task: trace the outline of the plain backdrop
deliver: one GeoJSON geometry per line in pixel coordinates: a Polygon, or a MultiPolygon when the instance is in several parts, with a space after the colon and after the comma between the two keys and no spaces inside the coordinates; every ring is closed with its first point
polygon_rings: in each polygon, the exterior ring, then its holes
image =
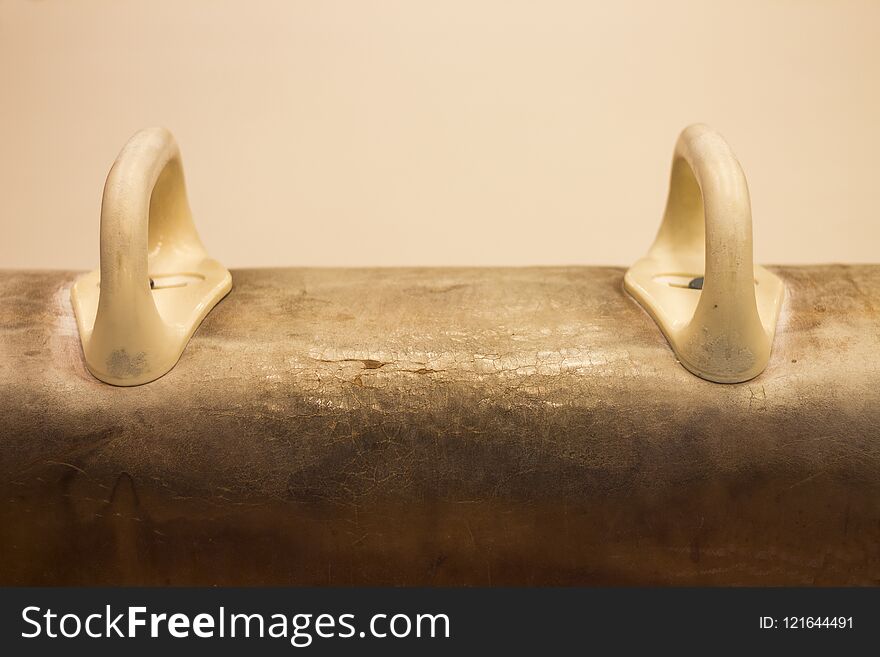
{"type": "Polygon", "coordinates": [[[164,124],[180,141],[196,225],[210,253],[227,266],[630,264],[645,252],[660,224],[675,138],[689,122],[707,122],[726,136],[744,167],[752,195],[756,259],[764,263],[877,262],[880,250],[880,1],[788,0],[589,2],[478,0],[319,1],[211,0],[0,0],[0,268],[96,268],[100,203],[105,174],[127,138],[140,127],[164,124]]]}

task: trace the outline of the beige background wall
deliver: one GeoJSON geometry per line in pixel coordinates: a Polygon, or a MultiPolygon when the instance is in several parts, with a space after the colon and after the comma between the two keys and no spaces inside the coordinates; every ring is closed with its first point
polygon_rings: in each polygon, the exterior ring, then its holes
{"type": "Polygon", "coordinates": [[[757,259],[764,262],[880,261],[880,3],[833,0],[739,0],[735,2],[512,2],[488,0],[367,2],[0,0],[0,267],[92,268],[97,263],[100,198],[106,172],[126,138],[139,127],[160,124],[172,129],[181,144],[197,226],[211,253],[229,266],[297,265],[628,264],[643,253],[660,223],[673,144],[680,129],[694,120],[710,123],[727,137],[744,166],[752,194],[757,259]]]}

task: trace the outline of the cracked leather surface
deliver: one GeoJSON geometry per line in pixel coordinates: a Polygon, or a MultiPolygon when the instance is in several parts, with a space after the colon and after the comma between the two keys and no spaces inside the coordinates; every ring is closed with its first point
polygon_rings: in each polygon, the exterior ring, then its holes
{"type": "Polygon", "coordinates": [[[773,267],[786,284],[786,297],[769,366],[757,379],[724,386],[700,380],[678,365],[658,328],[622,288],[622,268],[430,269],[277,269],[235,271],[231,294],[208,315],[171,373],[145,386],[115,389],[86,372],[68,295],[74,272],[0,272],[0,584],[138,583],[147,584],[880,584],[880,266],[773,267]]]}

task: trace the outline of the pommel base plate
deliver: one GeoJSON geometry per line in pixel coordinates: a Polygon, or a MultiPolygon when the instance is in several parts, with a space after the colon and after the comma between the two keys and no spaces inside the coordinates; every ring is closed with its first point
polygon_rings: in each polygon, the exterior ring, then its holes
{"type": "MultiPolygon", "coordinates": [[[[652,317],[668,341],[679,362],[690,371],[700,377],[717,383],[737,383],[754,377],[720,377],[700,370],[691,364],[686,355],[682,353],[681,336],[693,317],[702,292],[699,287],[690,285],[703,277],[704,259],[692,257],[660,258],[652,256],[646,256],[637,261],[627,272],[624,278],[624,288],[652,317]]],[[[762,326],[772,342],[784,296],[784,286],[780,278],[763,267],[754,266],[756,304],[762,326]]]]}

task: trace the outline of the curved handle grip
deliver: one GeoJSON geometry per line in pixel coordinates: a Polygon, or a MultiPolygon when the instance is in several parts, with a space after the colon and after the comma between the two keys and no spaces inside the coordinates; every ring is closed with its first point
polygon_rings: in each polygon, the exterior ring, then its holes
{"type": "Polygon", "coordinates": [[[229,272],[208,257],[195,229],[187,198],[180,151],[171,133],[162,128],[151,128],[136,133],[123,148],[110,171],[105,185],[101,213],[100,286],[96,305],[93,298],[95,291],[85,278],[78,281],[72,292],[87,365],[96,378],[118,385],[135,385],[156,379],[173,367],[190,337],[206,314],[232,288],[229,272]],[[178,290],[152,290],[151,275],[185,275],[187,282],[178,290]]]}
{"type": "Polygon", "coordinates": [[[781,280],[753,264],[752,227],[749,191],[742,168],[725,140],[716,132],[704,125],[693,125],[683,131],[675,146],[667,205],[659,232],[648,254],[627,273],[626,288],[653,316],[665,333],[682,364],[697,375],[716,382],[740,382],[754,377],[764,369],[769,359],[776,320],[782,297],[781,280]],[[703,270],[702,292],[670,287],[663,282],[663,276],[703,270]],[[685,300],[680,295],[695,295],[685,300]]]}
{"type": "Polygon", "coordinates": [[[159,315],[149,289],[148,254],[160,252],[163,247],[171,245],[174,250],[186,250],[193,254],[206,255],[194,227],[187,197],[179,148],[170,132],[161,127],[139,131],[125,145],[111,168],[105,184],[102,203],[100,234],[101,301],[97,326],[133,312],[150,317],[159,315]]]}

